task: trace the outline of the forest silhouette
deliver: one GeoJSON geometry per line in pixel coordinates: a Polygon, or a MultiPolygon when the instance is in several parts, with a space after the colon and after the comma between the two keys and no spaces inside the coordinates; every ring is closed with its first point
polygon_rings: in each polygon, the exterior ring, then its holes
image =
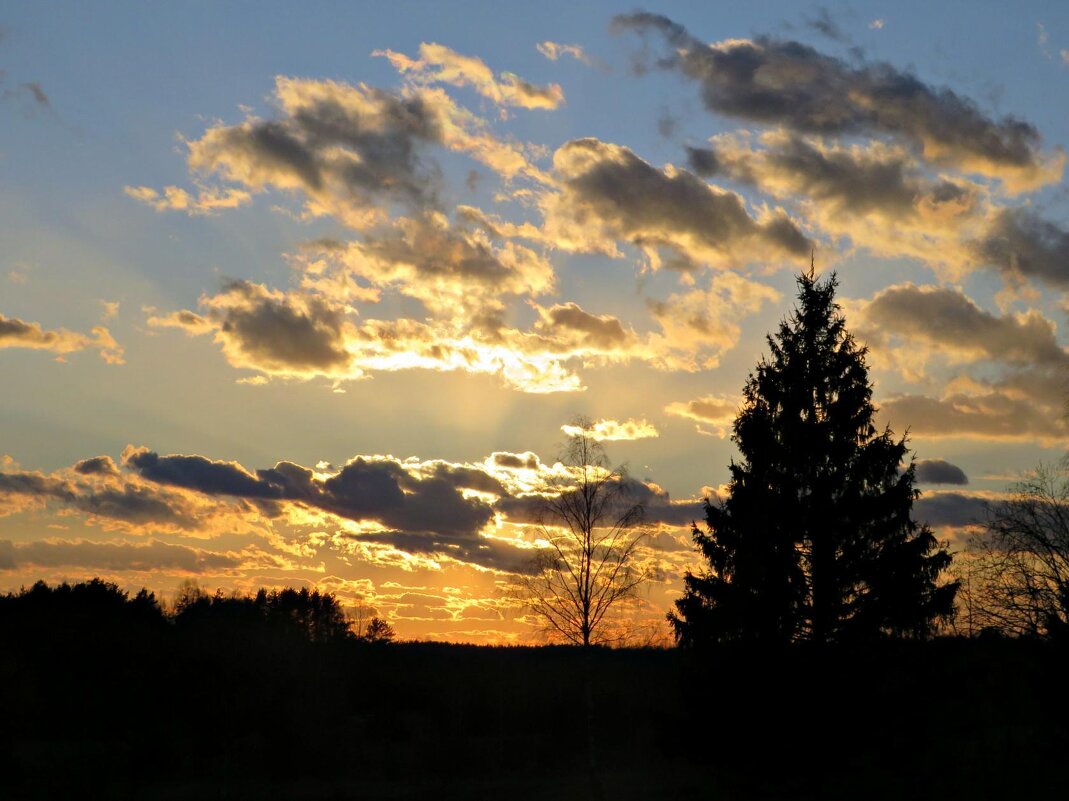
{"type": "Polygon", "coordinates": [[[501,647],[409,642],[370,643],[333,626],[333,597],[285,590],[276,604],[255,602],[259,596],[213,599],[166,614],[150,592],[128,595],[112,584],[96,580],[76,585],[36,586],[0,598],[0,703],[6,723],[0,730],[0,794],[5,798],[588,798],[583,677],[592,668],[599,781],[606,798],[1064,798],[1069,651],[1064,641],[992,635],[825,645],[723,645],[713,650],[555,646],[501,647]]]}
{"type": "MultiPolygon", "coordinates": [[[[635,536],[598,537],[590,510],[614,510],[615,475],[602,454],[576,462],[578,481],[548,510],[567,523],[577,545],[561,546],[543,571],[579,579],[542,583],[530,606],[575,645],[514,647],[399,642],[385,619],[354,622],[335,595],[307,589],[261,590],[251,595],[213,593],[187,583],[169,605],[145,589],[133,595],[104,580],[33,586],[0,598],[0,798],[717,798],[738,799],[1065,798],[1069,792],[1064,759],[1069,743],[1069,639],[1067,635],[1069,528],[1057,529],[1068,496],[1050,482],[1018,487],[1016,496],[993,507],[981,548],[954,567],[948,546],[912,517],[915,475],[904,437],[876,429],[864,349],[851,338],[834,298],[835,276],[820,283],[810,274],[799,277],[799,304],[769,341],[770,353],[750,377],[733,432],[740,454],[725,501],[706,504],[706,526],[693,529],[702,568],[685,576],[682,596],[669,615],[678,648],[609,648],[596,644],[601,598],[626,598],[640,573],[630,569],[635,536]],[[575,593],[572,605],[554,605],[545,587],[575,593]],[[584,595],[583,588],[607,575],[617,583],[584,595]]],[[[620,513],[601,515],[624,532],[641,516],[625,502],[620,513]]]]}

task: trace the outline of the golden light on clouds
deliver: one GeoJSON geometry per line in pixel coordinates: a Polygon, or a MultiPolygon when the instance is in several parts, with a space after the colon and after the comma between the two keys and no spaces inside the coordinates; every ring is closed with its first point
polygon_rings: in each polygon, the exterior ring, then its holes
{"type": "MultiPolygon", "coordinates": [[[[9,385],[0,402],[5,448],[19,458],[0,461],[0,576],[9,586],[91,572],[171,592],[190,576],[210,587],[321,586],[389,618],[404,636],[519,642],[531,632],[524,611],[506,601],[503,587],[538,545],[540,502],[570,478],[554,452],[580,412],[613,458],[641,458],[631,490],[646,504],[653,533],[642,561],[660,577],[637,616],[661,620],[694,556],[688,528],[724,490],[741,390],[793,303],[791,273],[837,271],[847,326],[866,351],[881,419],[909,437],[920,458],[940,457],[987,484],[933,495],[925,508],[951,532],[1014,472],[1059,452],[1069,432],[1063,412],[1069,386],[1065,323],[1069,238],[1064,192],[1064,120],[1020,76],[1061,69],[1053,20],[1040,41],[998,28],[1019,63],[977,50],[958,66],[901,60],[906,46],[934,51],[945,32],[855,13],[772,29],[743,5],[713,18],[697,10],[685,21],[641,12],[558,30],[527,30],[506,11],[484,14],[498,26],[484,37],[411,18],[389,29],[387,12],[354,27],[344,56],[333,57],[321,36],[271,65],[227,50],[233,81],[131,52],[132,42],[113,42],[117,59],[144,65],[140,81],[121,85],[96,63],[49,75],[56,117],[12,114],[3,153],[12,174],[0,260],[0,351],[9,385]],[[976,86],[1005,86],[998,103],[976,86]]],[[[2,98],[44,113],[28,81],[2,98]]],[[[248,34],[219,22],[238,45],[248,34]]]]}
{"type": "Polygon", "coordinates": [[[586,427],[570,424],[561,425],[561,429],[567,436],[579,436],[585,433],[598,441],[622,441],[644,439],[658,437],[659,433],[654,425],[644,419],[638,420],[631,419],[623,421],[605,419],[592,422],[590,426],[586,427]]]}

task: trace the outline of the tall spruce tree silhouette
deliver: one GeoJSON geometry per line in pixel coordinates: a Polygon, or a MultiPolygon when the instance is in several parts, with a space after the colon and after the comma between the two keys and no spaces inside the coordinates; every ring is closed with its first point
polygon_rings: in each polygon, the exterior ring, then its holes
{"type": "Polygon", "coordinates": [[[707,532],[694,527],[693,538],[709,567],[685,577],[685,591],[668,617],[679,643],[689,645],[737,641],[773,643],[855,641],[890,636],[926,636],[937,620],[951,614],[958,584],[937,582],[952,560],[927,527],[913,522],[914,466],[902,466],[908,451],[905,437],[896,440],[889,429],[877,434],[864,348],[856,344],[835,301],[836,275],[818,283],[811,270],[798,278],[798,306],[768,341],[772,356],[760,362],[744,388],[744,404],[735,421],[733,438],[743,460],[731,464],[730,496],[715,506],[706,499],[707,532]]]}

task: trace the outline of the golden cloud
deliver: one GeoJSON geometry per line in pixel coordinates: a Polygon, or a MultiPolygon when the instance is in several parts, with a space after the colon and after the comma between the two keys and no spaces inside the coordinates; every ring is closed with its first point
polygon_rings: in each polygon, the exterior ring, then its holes
{"type": "Polygon", "coordinates": [[[588,427],[569,424],[562,425],[561,430],[568,436],[586,435],[597,441],[626,441],[659,437],[659,432],[653,424],[644,419],[637,420],[631,419],[622,422],[611,419],[603,419],[592,422],[588,427]]]}
{"type": "Polygon", "coordinates": [[[56,354],[61,362],[64,355],[90,348],[98,348],[100,357],[109,364],[120,365],[125,363],[124,350],[114,339],[106,327],[98,326],[91,328],[89,335],[73,332],[62,328],[53,330],[44,329],[39,323],[24,321],[18,318],[9,318],[0,314],[0,348],[23,348],[49,351],[56,354]]]}
{"type": "Polygon", "coordinates": [[[375,50],[371,55],[385,57],[401,73],[411,80],[421,83],[445,83],[460,87],[469,86],[488,99],[501,106],[511,106],[529,109],[555,109],[564,103],[564,93],[559,85],[538,86],[512,73],[504,72],[497,75],[479,58],[460,54],[445,46],[434,43],[420,43],[419,58],[415,59],[391,50],[375,50]]]}

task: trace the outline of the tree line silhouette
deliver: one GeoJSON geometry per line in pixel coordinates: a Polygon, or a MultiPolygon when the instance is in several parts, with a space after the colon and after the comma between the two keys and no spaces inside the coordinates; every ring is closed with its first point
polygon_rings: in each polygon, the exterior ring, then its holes
{"type": "Polygon", "coordinates": [[[703,568],[685,576],[682,594],[668,618],[680,649],[601,648],[611,611],[646,578],[635,562],[643,533],[641,507],[586,429],[571,439],[566,482],[543,509],[543,527],[557,538],[523,580],[529,603],[563,639],[582,647],[489,647],[397,642],[389,622],[377,617],[354,621],[333,594],[306,589],[261,590],[249,595],[210,593],[188,582],[167,608],[147,589],[131,595],[100,579],[51,587],[42,582],[0,598],[0,793],[1,797],[206,798],[681,798],[1063,798],[1069,786],[1063,763],[1069,740],[1069,636],[1069,520],[1064,472],[1040,472],[991,510],[953,577],[949,548],[912,517],[916,478],[905,439],[876,429],[864,349],[852,339],[835,299],[836,279],[817,281],[811,272],[799,277],[799,305],[768,341],[770,352],[748,379],[733,436],[739,451],[725,500],[705,503],[706,525],[692,530],[703,568]]]}
{"type": "Polygon", "coordinates": [[[663,799],[686,797],[841,799],[1064,797],[1069,654],[1059,640],[965,637],[816,644],[728,642],[711,650],[654,648],[494,647],[405,642],[371,643],[338,626],[340,607],[331,595],[293,589],[238,597],[200,594],[165,611],[150,592],[131,594],[99,579],[50,587],[42,584],[0,597],[0,797],[7,799],[70,798],[590,798],[588,746],[595,743],[599,793],[608,798],[663,799]]]}

